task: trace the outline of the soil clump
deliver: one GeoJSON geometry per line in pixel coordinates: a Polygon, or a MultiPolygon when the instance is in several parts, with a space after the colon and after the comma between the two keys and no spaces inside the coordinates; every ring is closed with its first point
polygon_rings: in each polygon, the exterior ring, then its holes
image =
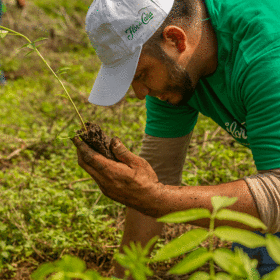
{"type": "Polygon", "coordinates": [[[84,124],[87,128],[87,133],[83,127],[82,129],[77,131],[77,133],[87,145],[89,145],[92,149],[106,157],[106,158],[119,162],[119,161],[115,156],[111,150],[111,142],[113,138],[111,139],[106,135],[104,131],[102,131],[99,125],[92,123],[88,122],[84,124]]]}

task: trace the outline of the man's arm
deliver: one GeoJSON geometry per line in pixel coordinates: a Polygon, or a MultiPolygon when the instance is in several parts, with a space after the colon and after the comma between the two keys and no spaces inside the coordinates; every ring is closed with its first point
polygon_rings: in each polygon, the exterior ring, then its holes
{"type": "MultiPolygon", "coordinates": [[[[260,217],[256,204],[247,184],[243,179],[235,181],[212,186],[174,186],[166,185],[159,188],[154,192],[151,210],[148,208],[146,214],[157,218],[168,214],[172,212],[182,211],[194,208],[207,208],[212,212],[213,208],[211,202],[211,197],[216,196],[238,197],[238,201],[227,209],[229,209],[249,214],[259,219],[260,217]]],[[[225,225],[236,227],[253,231],[260,230],[251,228],[240,223],[226,220],[215,220],[215,227],[225,225]]],[[[187,223],[202,227],[209,228],[210,219],[201,219],[187,223]]]]}

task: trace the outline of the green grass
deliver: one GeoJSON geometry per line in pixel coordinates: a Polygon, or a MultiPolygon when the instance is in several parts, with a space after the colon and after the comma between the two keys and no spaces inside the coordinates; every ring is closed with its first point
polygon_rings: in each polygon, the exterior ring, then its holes
{"type": "MultiPolygon", "coordinates": [[[[0,263],[2,267],[1,279],[11,279],[20,264],[27,261],[34,270],[41,262],[58,259],[61,255],[71,252],[85,259],[93,253],[92,260],[98,260],[97,256],[112,255],[120,241],[122,232],[116,225],[116,219],[123,214],[124,206],[104,197],[93,180],[78,181],[83,178],[89,178],[88,174],[78,166],[76,150],[71,141],[67,140],[62,143],[55,142],[56,136],[68,138],[68,133],[80,128],[79,121],[68,101],[55,94],[63,94],[62,88],[36,54],[23,57],[27,50],[17,51],[25,42],[21,38],[11,37],[0,42],[0,47],[2,51],[1,64],[8,78],[6,86],[0,86],[0,160],[0,263]],[[17,155],[11,156],[17,149],[22,149],[17,155]]],[[[133,153],[139,154],[146,121],[145,102],[128,95],[122,103],[109,108],[96,106],[89,103],[87,99],[100,65],[87,38],[82,24],[91,1],[37,0],[29,4],[27,16],[19,19],[19,12],[11,5],[7,5],[7,13],[4,17],[3,25],[21,32],[34,40],[40,37],[50,37],[39,49],[55,71],[65,67],[69,67],[66,73],[60,75],[85,121],[94,121],[110,136],[118,136],[133,153]],[[56,12],[62,3],[73,25],[67,25],[67,20],[56,12]],[[44,24],[46,30],[54,29],[56,34],[53,39],[46,31],[34,28],[44,24]],[[38,8],[42,14],[38,18],[38,8]]],[[[221,130],[211,141],[211,136],[218,127],[212,120],[200,115],[193,136],[183,172],[183,183],[190,185],[218,184],[238,179],[256,172],[251,152],[237,143],[225,132],[221,130]],[[209,135],[205,143],[205,132],[209,130],[209,135]]]]}

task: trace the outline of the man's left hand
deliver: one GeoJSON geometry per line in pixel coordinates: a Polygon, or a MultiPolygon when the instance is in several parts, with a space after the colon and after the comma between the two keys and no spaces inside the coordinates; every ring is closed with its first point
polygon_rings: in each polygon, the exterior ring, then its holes
{"type": "Polygon", "coordinates": [[[144,159],[131,153],[116,136],[111,140],[111,150],[120,162],[116,162],[106,158],[89,147],[86,143],[82,141],[76,136],[72,140],[77,149],[78,161],[79,166],[83,168],[96,182],[99,186],[104,195],[112,199],[142,212],[146,212],[149,207],[153,208],[151,204],[153,203],[155,194],[162,184],[158,182],[158,177],[148,162],[144,159]]]}

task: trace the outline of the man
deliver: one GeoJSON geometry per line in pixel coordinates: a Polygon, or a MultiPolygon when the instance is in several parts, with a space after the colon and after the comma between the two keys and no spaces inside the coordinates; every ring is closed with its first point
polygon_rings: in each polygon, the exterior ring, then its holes
{"type": "MultiPolygon", "coordinates": [[[[238,197],[238,201],[229,208],[236,211],[247,213],[262,220],[267,226],[267,232],[279,235],[280,196],[279,192],[280,180],[280,29],[278,17],[280,10],[279,0],[223,0],[138,0],[95,0],[90,7],[86,19],[86,27],[88,35],[100,59],[103,63],[89,98],[91,103],[103,106],[110,106],[122,99],[131,84],[137,97],[142,100],[146,98],[147,120],[142,149],[139,157],[131,153],[116,138],[112,143],[112,149],[121,164],[108,160],[92,150],[76,137],[72,140],[78,149],[78,163],[91,175],[105,195],[128,206],[124,234],[121,246],[128,245],[130,241],[140,241],[143,246],[154,236],[160,234],[163,226],[155,219],[169,213],[194,208],[207,208],[211,211],[211,197],[215,195],[233,197],[238,197]],[[258,174],[215,186],[180,186],[183,165],[193,129],[196,123],[199,112],[211,118],[240,143],[251,149],[258,172],[258,174]]],[[[262,276],[275,269],[276,265],[263,247],[253,250],[245,249],[249,256],[259,260],[258,270],[262,276]]],[[[216,221],[216,226],[229,225],[254,231],[254,229],[236,222],[216,221]]],[[[201,219],[190,224],[209,228],[209,219],[201,219]]],[[[117,265],[115,269],[115,277],[123,278],[123,269],[117,265]]]]}

